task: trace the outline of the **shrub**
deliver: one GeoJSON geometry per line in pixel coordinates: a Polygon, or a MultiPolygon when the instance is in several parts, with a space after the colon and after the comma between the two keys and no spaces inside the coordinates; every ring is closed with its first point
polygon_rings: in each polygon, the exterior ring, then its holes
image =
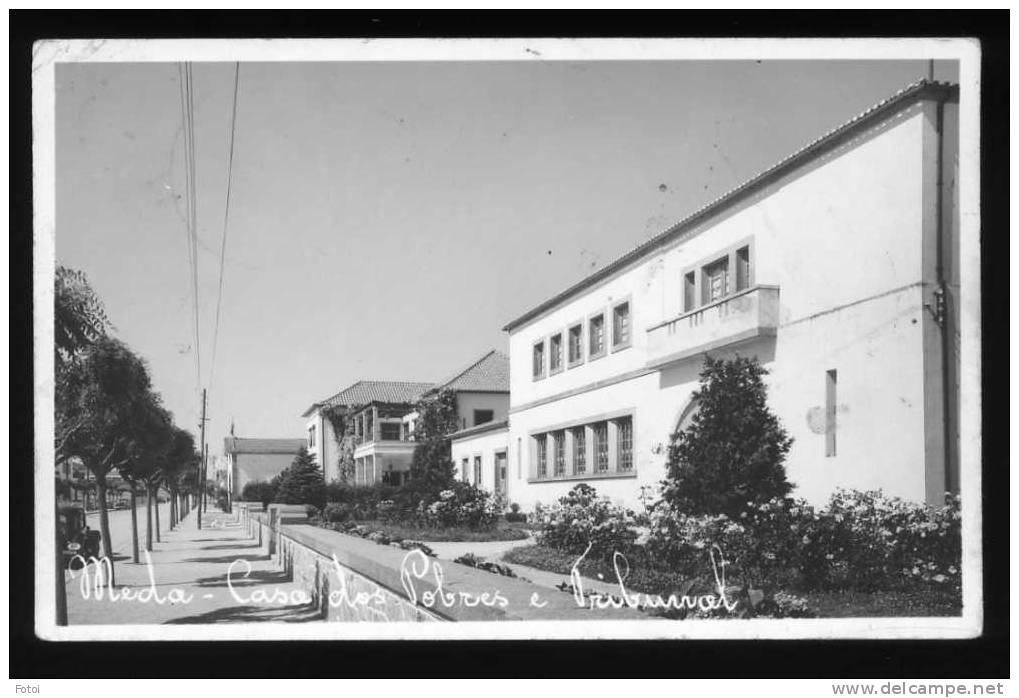
{"type": "Polygon", "coordinates": [[[549,509],[536,504],[536,514],[540,515],[543,526],[538,538],[540,544],[573,553],[583,553],[591,545],[590,555],[597,557],[609,557],[614,552],[624,552],[631,547],[636,538],[636,533],[632,528],[635,523],[633,512],[612,504],[607,497],[598,497],[594,488],[581,482],[549,509]]]}
{"type": "Polygon", "coordinates": [[[935,507],[882,496],[880,492],[838,491],[832,496],[826,508],[818,511],[801,500],[782,498],[751,504],[736,520],[720,514],[696,516],[678,514],[661,504],[653,509],[646,547],[653,558],[672,568],[693,573],[709,564],[712,548],[725,561],[727,574],[749,588],[773,589],[793,584],[806,589],[908,590],[960,589],[961,536],[958,498],[949,497],[945,506],[935,507]]]}
{"type": "Polygon", "coordinates": [[[879,491],[864,492],[840,489],[833,494],[825,510],[815,520],[810,543],[813,586],[863,589],[961,589],[961,519],[959,498],[948,494],[944,506],[931,506],[883,496],[879,491]]]}
{"type": "Polygon", "coordinates": [[[519,504],[515,502],[514,502],[509,505],[510,511],[514,514],[518,514],[521,508],[519,504]]]}
{"type": "Polygon", "coordinates": [[[270,482],[262,481],[252,481],[245,484],[241,493],[241,499],[244,501],[256,501],[262,503],[264,507],[275,499],[275,489],[270,482]]]}
{"type": "Polygon", "coordinates": [[[767,372],[757,360],[740,357],[730,360],[718,360],[708,357],[700,377],[700,386],[692,395],[698,407],[688,427],[673,434],[669,449],[666,480],[662,484],[662,499],[675,511],[691,515],[712,515],[723,514],[735,520],[752,503],[785,497],[792,489],[785,476],[783,461],[793,442],[768,407],[763,377],[767,372]]]}
{"type": "Polygon", "coordinates": [[[509,566],[493,562],[487,561],[471,553],[467,553],[453,560],[456,563],[508,577],[515,578],[518,576],[509,566]]]}
{"type": "Polygon", "coordinates": [[[347,521],[350,517],[352,510],[352,506],[348,503],[328,503],[323,511],[323,520],[330,523],[334,523],[347,521]]]}
{"type": "Polygon", "coordinates": [[[282,479],[275,499],[281,503],[288,504],[311,504],[320,508],[324,506],[326,497],[326,490],[324,478],[322,472],[306,449],[302,447],[292,464],[282,479]]]}
{"type": "Polygon", "coordinates": [[[423,500],[419,505],[419,514],[421,519],[429,525],[444,527],[463,526],[470,528],[491,527],[495,522],[498,514],[494,500],[489,493],[468,483],[454,482],[450,488],[441,492],[436,500],[427,505],[423,500]]]}

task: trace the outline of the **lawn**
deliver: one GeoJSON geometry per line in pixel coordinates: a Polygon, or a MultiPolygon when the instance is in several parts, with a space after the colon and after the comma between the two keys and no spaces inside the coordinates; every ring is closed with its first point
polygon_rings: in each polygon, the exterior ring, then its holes
{"type": "MultiPolygon", "coordinates": [[[[962,610],[960,596],[949,592],[911,591],[878,591],[872,592],[844,591],[805,592],[793,589],[789,591],[806,599],[811,610],[819,617],[930,617],[959,616],[962,610]]],[[[713,582],[708,576],[690,580],[670,571],[654,569],[636,553],[628,556],[630,567],[625,583],[627,590],[665,596],[678,590],[690,588],[692,580],[697,588],[710,588],[713,582]]],[[[530,545],[512,549],[503,555],[503,561],[532,567],[569,576],[573,565],[579,556],[540,545],[530,545]]],[[[585,559],[577,569],[583,577],[615,583],[617,578],[610,562],[585,559]]]]}
{"type": "Polygon", "coordinates": [[[380,531],[392,539],[413,540],[431,542],[474,542],[524,540],[528,535],[527,531],[519,525],[501,521],[492,529],[474,529],[462,527],[440,528],[397,524],[373,520],[359,520],[351,522],[370,528],[374,531],[380,531]]]}

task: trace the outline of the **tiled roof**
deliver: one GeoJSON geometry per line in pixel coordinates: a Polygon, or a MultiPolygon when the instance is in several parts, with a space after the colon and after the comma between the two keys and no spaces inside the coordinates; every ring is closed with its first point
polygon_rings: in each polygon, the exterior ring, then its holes
{"type": "Polygon", "coordinates": [[[375,402],[397,404],[409,404],[415,402],[420,395],[432,387],[432,383],[397,381],[383,381],[361,380],[332,396],[309,407],[303,415],[307,416],[316,409],[325,406],[358,406],[365,405],[375,402]]]}
{"type": "Polygon", "coordinates": [[[503,331],[510,331],[527,321],[557,306],[578,292],[593,285],[680,235],[731,204],[742,196],[770,182],[776,177],[813,158],[826,147],[838,145],[846,134],[887,115],[907,101],[926,97],[942,100],[950,100],[958,95],[958,85],[923,79],[909,85],[804,146],[776,164],[725,193],[651,239],[643,243],[567,289],[542,303],[503,327],[503,331]]]}
{"type": "Polygon", "coordinates": [[[224,437],[224,454],[238,453],[283,454],[296,454],[306,443],[304,439],[273,439],[224,437]]]}
{"type": "Polygon", "coordinates": [[[445,389],[459,391],[496,392],[510,392],[510,365],[509,358],[500,352],[493,349],[471,363],[432,387],[428,392],[434,392],[445,389]]]}

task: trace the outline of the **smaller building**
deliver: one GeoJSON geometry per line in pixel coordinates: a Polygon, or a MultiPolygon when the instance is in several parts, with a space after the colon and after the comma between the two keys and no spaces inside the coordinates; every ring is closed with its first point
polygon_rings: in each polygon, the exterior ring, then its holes
{"type": "Polygon", "coordinates": [[[244,487],[248,482],[269,481],[292,464],[296,456],[305,443],[304,439],[280,439],[244,438],[229,436],[224,439],[224,455],[229,462],[228,469],[231,496],[238,500],[244,487]]]}
{"type": "Polygon", "coordinates": [[[510,493],[508,489],[509,481],[508,444],[509,423],[507,419],[482,424],[458,431],[450,436],[451,446],[451,457],[453,461],[457,478],[493,493],[505,503],[509,502],[510,493]]]}

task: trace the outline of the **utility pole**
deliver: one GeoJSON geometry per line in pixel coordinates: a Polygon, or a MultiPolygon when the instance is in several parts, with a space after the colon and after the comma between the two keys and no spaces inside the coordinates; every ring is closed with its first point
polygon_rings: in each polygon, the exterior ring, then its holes
{"type": "Polygon", "coordinates": [[[207,454],[207,450],[205,438],[205,425],[207,420],[206,415],[206,389],[202,388],[202,403],[200,427],[200,436],[201,460],[198,466],[199,484],[198,499],[197,524],[199,531],[202,527],[202,515],[204,508],[205,470],[205,461],[207,454]]]}

